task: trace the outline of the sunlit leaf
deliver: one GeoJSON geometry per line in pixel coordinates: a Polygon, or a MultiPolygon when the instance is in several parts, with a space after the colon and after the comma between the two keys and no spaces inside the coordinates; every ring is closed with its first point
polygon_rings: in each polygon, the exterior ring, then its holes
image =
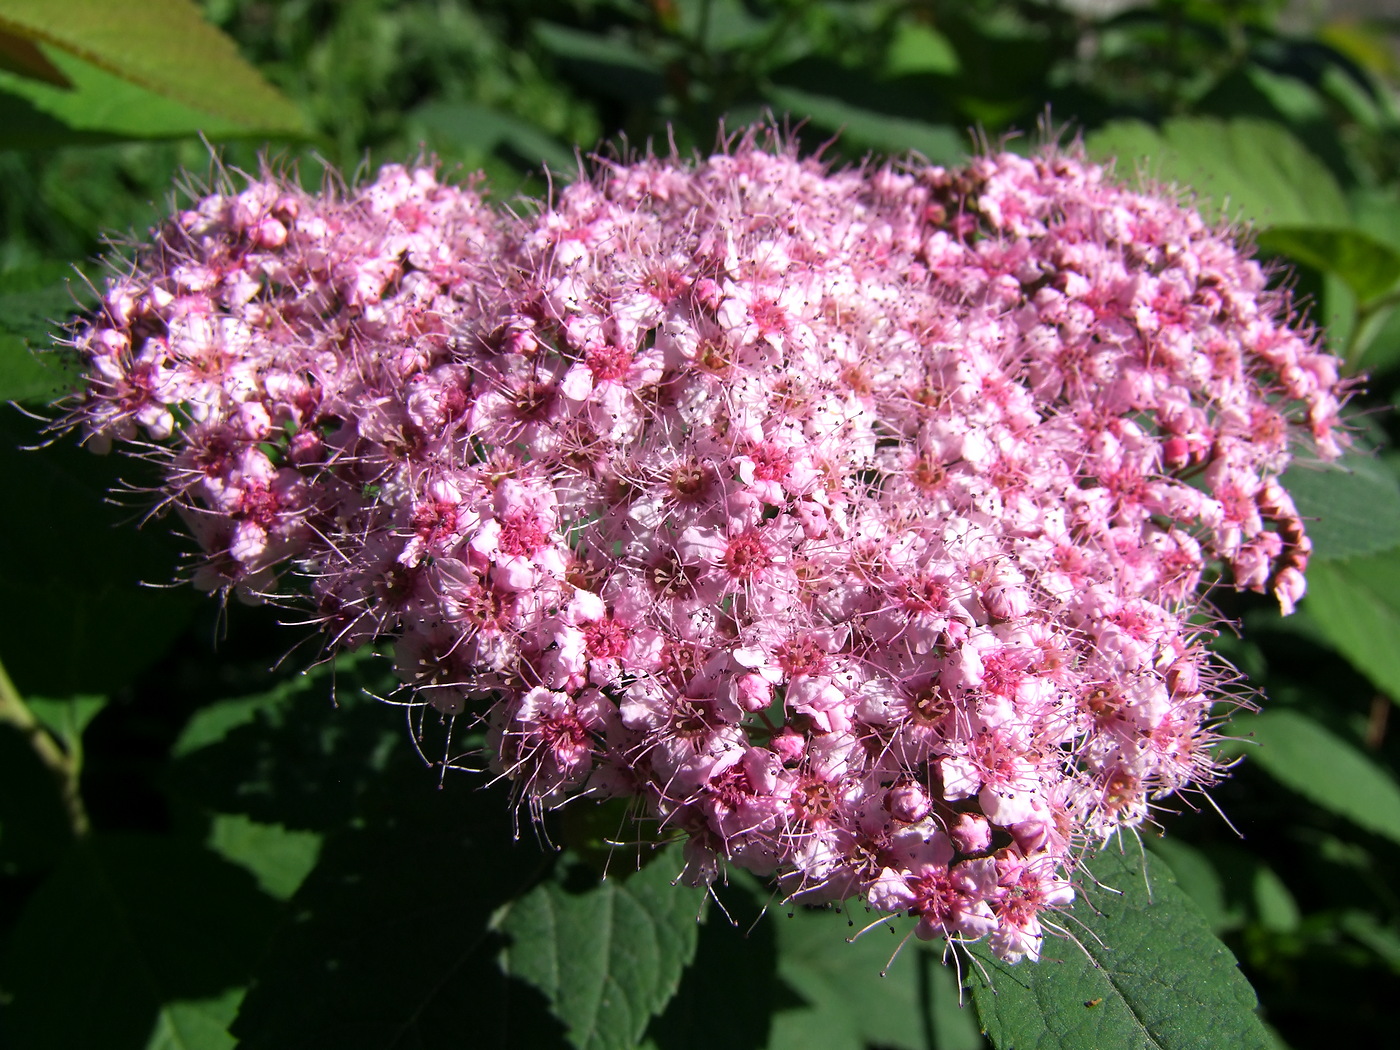
{"type": "Polygon", "coordinates": [[[109,703],[106,696],[78,695],[56,699],[30,696],[26,700],[26,704],[41,724],[55,736],[70,754],[79,748],[82,734],[90,722],[109,703]]]}
{"type": "Polygon", "coordinates": [[[26,37],[0,30],[0,69],[43,81],[61,88],[71,87],[71,82],[47,58],[34,42],[26,37]]]}
{"type": "Polygon", "coordinates": [[[1384,553],[1334,562],[1322,561],[1311,565],[1308,572],[1308,594],[1305,607],[1330,644],[1392,699],[1400,703],[1400,550],[1392,549],[1384,553]]]}
{"type": "Polygon", "coordinates": [[[509,907],[500,928],[512,941],[501,957],[504,970],[538,988],[550,1002],[553,1015],[566,1025],[568,1042],[579,1050],[632,1050],[652,1017],[661,1011],[677,990],[683,970],[695,955],[698,932],[697,917],[704,895],[672,884],[680,869],[679,857],[664,853],[627,877],[613,876],[582,889],[571,889],[555,879],[546,882],[509,907]]]}
{"type": "MultiPolygon", "coordinates": [[[[303,122],[296,108],[240,56],[233,41],[205,20],[192,0],[0,0],[0,30],[49,46],[185,106],[244,127],[269,132],[300,132],[303,122]]],[[[65,76],[73,78],[73,67],[59,62],[52,49],[47,55],[65,76]]]]}
{"type": "Polygon", "coordinates": [[[207,846],[214,852],[251,872],[264,892],[280,900],[289,899],[314,867],[318,858],[322,836],[313,832],[289,829],[279,825],[256,822],[240,814],[215,814],[212,820],[207,846]]]}
{"type": "Polygon", "coordinates": [[[22,115],[19,126],[0,128],[0,144],[7,148],[34,148],[135,138],[165,138],[202,133],[214,139],[260,131],[225,117],[215,116],[55,49],[51,58],[73,84],[67,90],[0,71],[0,91],[7,111],[17,104],[31,107],[33,116],[22,115]],[[53,121],[67,130],[60,132],[51,127],[53,121]]]}
{"type": "Polygon", "coordinates": [[[1334,463],[1296,462],[1281,480],[1307,524],[1307,531],[1314,545],[1316,560],[1332,560],[1382,552],[1400,544],[1400,485],[1393,471],[1376,456],[1352,452],[1334,463]]]}
{"type": "Polygon", "coordinates": [[[1387,772],[1357,748],[1299,712],[1285,709],[1254,715],[1242,715],[1231,721],[1229,735],[1255,741],[1259,745],[1243,752],[1277,781],[1333,814],[1346,818],[1357,826],[1400,842],[1400,786],[1387,772]]]}
{"type": "Polygon", "coordinates": [[[1173,184],[1196,195],[1198,204],[1208,215],[1245,220],[1261,228],[1286,225],[1345,226],[1351,221],[1347,202],[1333,174],[1282,125],[1252,118],[1222,119],[1199,117],[1169,119],[1159,129],[1137,120],[1113,121],[1087,137],[1086,146],[1095,159],[1115,159],[1118,173],[1130,177],[1140,174],[1153,184],[1173,184]]]}
{"type": "Polygon", "coordinates": [[[1268,251],[1284,254],[1299,262],[1317,269],[1333,271],[1349,286],[1360,302],[1364,303],[1389,291],[1400,279],[1400,251],[1363,231],[1354,229],[1332,229],[1307,226],[1275,225],[1259,235],[1259,246],[1268,251]]]}
{"type": "Polygon", "coordinates": [[[957,75],[960,65],[956,51],[947,37],[932,27],[919,22],[902,21],[897,24],[886,58],[884,74],[893,77],[922,74],[957,75]]]}
{"type": "Polygon", "coordinates": [[[1205,921],[1162,864],[1153,864],[1130,843],[1123,855],[1110,846],[1089,863],[1090,873],[1076,882],[1083,898],[1074,904],[1073,940],[1047,938],[1040,963],[1010,966],[995,958],[982,944],[973,949],[982,966],[970,968],[968,981],[987,1035],[999,1050],[1082,1050],[1088,1046],[1126,1050],[1209,1050],[1224,1046],[1245,1050],[1265,1050],[1273,1044],[1255,1012],[1256,997],[1228,949],[1211,934],[1205,921]]]}

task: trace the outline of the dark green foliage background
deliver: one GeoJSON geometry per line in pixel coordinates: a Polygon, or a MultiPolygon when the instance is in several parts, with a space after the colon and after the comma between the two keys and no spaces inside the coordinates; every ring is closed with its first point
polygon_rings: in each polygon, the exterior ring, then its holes
{"type": "Polygon", "coordinates": [[[1393,409],[1400,391],[1400,24],[1297,18],[1270,0],[1150,0],[1116,4],[1039,0],[212,0],[0,0],[0,400],[0,474],[7,482],[0,536],[0,692],[0,1046],[35,1048],[413,1047],[902,1048],[909,1050],[1379,1046],[1400,968],[1400,743],[1387,726],[1400,693],[1400,501],[1393,409]],[[834,160],[913,150],[952,163],[983,140],[1025,150],[1049,134],[1118,159],[1118,172],[1191,188],[1205,212],[1245,226],[1353,374],[1370,373],[1354,398],[1357,451],[1333,469],[1301,461],[1287,478],[1318,544],[1307,600],[1288,621],[1258,596],[1213,595],[1227,622],[1218,646],[1266,696],[1221,754],[1244,761],[1212,797],[1169,800],[1158,825],[1110,846],[1081,881],[1082,897],[1040,966],[1006,967],[979,949],[956,970],[913,941],[882,977],[903,930],[844,940],[866,916],[790,910],[739,874],[713,898],[671,885],[680,857],[607,843],[628,829],[622,811],[574,806],[536,828],[513,818],[506,786],[458,775],[443,782],[418,756],[443,746],[440,726],[405,727],[400,710],[374,701],[392,686],[373,654],[306,671],[314,649],[271,614],[165,587],[189,546],[166,519],[147,520],[140,468],[46,440],[35,417],[71,381],[62,355],[47,354],[56,320],[91,300],[106,236],[140,236],[166,207],[179,172],[209,173],[211,140],[225,164],[254,169],[265,152],[308,182],[430,152],[450,171],[484,170],[503,205],[577,169],[576,148],[708,150],[719,133],[771,113],[834,160]],[[137,491],[106,499],[119,465],[137,491]]]}

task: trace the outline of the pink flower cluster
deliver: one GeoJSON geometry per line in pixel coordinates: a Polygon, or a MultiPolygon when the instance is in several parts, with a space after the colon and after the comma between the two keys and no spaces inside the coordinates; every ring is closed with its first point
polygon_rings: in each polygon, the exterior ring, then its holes
{"type": "Polygon", "coordinates": [[[1337,362],[1291,324],[1287,303],[1233,239],[1169,198],[1125,190],[1073,152],[978,157],[962,169],[891,165],[832,171],[758,129],[706,160],[604,161],[531,215],[502,214],[428,170],[386,167],[370,185],[312,196],[269,174],[209,195],[156,232],[74,338],[90,369],[87,390],[71,416],[99,449],[117,438],[166,464],[164,501],[183,517],[204,551],[198,583],[280,601],[301,593],[334,650],[392,641],[399,674],[418,702],[486,724],[493,762],[535,812],[576,795],[635,798],[663,835],[686,838],[689,879],[708,883],[731,863],[768,875],[800,901],[862,899],[878,910],[914,915],[923,938],[982,939],[1006,960],[1038,957],[1044,911],[1068,905],[1079,851],[1147,818],[1153,800],[1214,777],[1210,709],[1227,674],[1208,652],[1201,594],[1215,584],[1273,592],[1287,612],[1302,595],[1309,540],[1279,477],[1299,441],[1324,458],[1338,454],[1337,362]]]}

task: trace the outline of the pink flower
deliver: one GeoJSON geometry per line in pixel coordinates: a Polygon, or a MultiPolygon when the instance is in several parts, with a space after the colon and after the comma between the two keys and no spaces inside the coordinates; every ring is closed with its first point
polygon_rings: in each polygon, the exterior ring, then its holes
{"type": "Polygon", "coordinates": [[[1068,875],[1081,850],[1145,819],[1161,794],[1214,779],[1209,711],[1221,678],[1196,617],[1203,578],[1275,595],[1286,613],[1302,598],[1311,542],[1279,479],[1295,446],[1335,457],[1345,391],[1334,360],[1289,323],[1290,305],[1229,235],[1173,201],[1120,187],[1076,152],[980,156],[960,170],[902,165],[830,171],[759,127],[702,162],[652,157],[603,165],[538,209],[493,212],[474,190],[441,183],[431,170],[388,167],[369,185],[312,196],[265,172],[236,194],[211,193],[156,231],[71,336],[89,371],[69,418],[96,450],[121,441],[167,463],[165,494],[205,551],[201,585],[285,601],[299,579],[332,650],[386,641],[413,701],[489,725],[492,761],[534,813],[580,794],[633,797],[645,819],[687,839],[687,880],[709,882],[732,863],[769,875],[803,901],[863,897],[873,908],[916,915],[920,937],[988,940],[1003,959],[1038,958],[1046,911],[1070,906],[1068,875]]]}

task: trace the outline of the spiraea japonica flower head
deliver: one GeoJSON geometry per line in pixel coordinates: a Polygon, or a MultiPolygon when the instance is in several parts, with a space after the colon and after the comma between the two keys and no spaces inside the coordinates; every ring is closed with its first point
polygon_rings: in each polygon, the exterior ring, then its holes
{"type": "Polygon", "coordinates": [[[269,174],[206,196],[155,232],[73,336],[90,378],[70,416],[95,448],[126,441],[167,464],[165,494],[202,546],[201,585],[309,605],[332,651],[383,641],[416,702],[485,725],[493,766],[535,811],[577,795],[634,797],[658,834],[687,840],[688,878],[705,882],[733,863],[776,878],[794,900],[862,899],[876,910],[913,914],[921,938],[984,938],[1006,959],[1037,958],[1046,911],[1068,907],[1078,853],[1148,819],[1156,799],[1213,780],[1211,709],[1228,674],[1209,652],[1201,605],[1210,586],[1273,592],[1287,613],[1303,595],[1310,543],[1279,478],[1295,449],[1335,457],[1342,395],[1336,367],[1233,238],[1169,196],[1130,191],[1072,151],[979,156],[959,170],[902,163],[833,171],[758,128],[708,159],[603,160],[546,205],[506,215],[428,170],[389,167],[365,187],[310,195],[269,174]]]}

